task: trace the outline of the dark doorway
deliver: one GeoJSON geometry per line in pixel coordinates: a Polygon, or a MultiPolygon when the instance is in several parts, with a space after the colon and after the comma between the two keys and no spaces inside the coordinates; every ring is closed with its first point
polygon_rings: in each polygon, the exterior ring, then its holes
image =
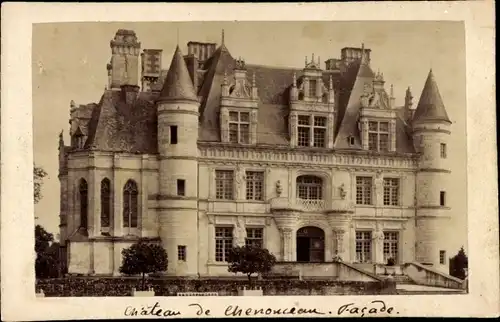
{"type": "Polygon", "coordinates": [[[319,228],[310,226],[308,227],[303,227],[297,231],[296,249],[297,253],[297,262],[324,262],[324,239],[325,239],[323,230],[319,228]]]}

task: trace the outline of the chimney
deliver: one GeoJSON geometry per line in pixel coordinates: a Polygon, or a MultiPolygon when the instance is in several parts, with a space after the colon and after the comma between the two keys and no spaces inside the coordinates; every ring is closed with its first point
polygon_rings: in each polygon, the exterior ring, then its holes
{"type": "Polygon", "coordinates": [[[136,85],[122,85],[121,88],[122,95],[122,99],[127,105],[131,105],[134,104],[137,98],[139,91],[140,87],[136,85]]]}
{"type": "Polygon", "coordinates": [[[350,63],[359,60],[361,61],[363,49],[365,54],[365,55],[368,65],[370,61],[370,57],[371,49],[354,47],[346,47],[341,49],[341,60],[345,62],[346,63],[350,63]]]}

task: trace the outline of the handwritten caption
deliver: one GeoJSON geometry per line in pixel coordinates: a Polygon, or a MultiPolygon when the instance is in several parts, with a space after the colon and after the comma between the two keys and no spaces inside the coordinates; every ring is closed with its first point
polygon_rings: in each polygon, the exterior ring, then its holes
{"type": "Polygon", "coordinates": [[[246,316],[269,316],[292,315],[302,315],[351,316],[355,317],[376,316],[384,315],[385,316],[396,315],[400,313],[393,307],[380,300],[375,300],[365,305],[361,305],[354,303],[347,303],[328,311],[323,309],[313,308],[304,308],[296,306],[281,308],[259,307],[241,307],[237,305],[227,305],[217,309],[216,311],[197,303],[192,303],[182,310],[163,307],[158,301],[151,305],[137,307],[131,306],[127,306],[123,312],[124,316],[130,317],[139,316],[151,316],[167,318],[172,317],[179,317],[183,315],[190,316],[206,317],[219,316],[237,317],[246,316]]]}

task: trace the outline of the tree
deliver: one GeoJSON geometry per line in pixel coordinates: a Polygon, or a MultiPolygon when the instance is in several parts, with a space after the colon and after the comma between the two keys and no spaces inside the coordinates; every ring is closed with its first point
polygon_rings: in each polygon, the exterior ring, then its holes
{"type": "Polygon", "coordinates": [[[55,243],[53,235],[45,230],[42,226],[36,224],[35,231],[35,247],[36,257],[35,266],[36,278],[50,278],[59,276],[59,243],[55,243]]]}
{"type": "Polygon", "coordinates": [[[460,279],[465,279],[467,275],[466,271],[468,268],[468,259],[465,253],[465,252],[463,245],[455,256],[451,258],[449,267],[449,271],[450,275],[456,277],[460,279]]]}
{"type": "Polygon", "coordinates": [[[244,246],[237,246],[232,248],[229,254],[228,260],[229,264],[228,271],[231,272],[236,273],[240,272],[247,275],[250,283],[251,281],[251,275],[255,273],[268,273],[276,263],[276,257],[266,249],[249,245],[244,246]]]}
{"type": "Polygon", "coordinates": [[[159,245],[147,243],[143,241],[139,241],[128,248],[122,250],[122,256],[123,260],[120,268],[120,272],[127,275],[133,275],[142,274],[142,289],[145,289],[145,274],[165,271],[168,266],[168,257],[164,248],[159,245]]]}
{"type": "Polygon", "coordinates": [[[38,203],[42,196],[41,191],[43,180],[47,175],[47,173],[43,168],[34,166],[34,203],[38,203]]]}

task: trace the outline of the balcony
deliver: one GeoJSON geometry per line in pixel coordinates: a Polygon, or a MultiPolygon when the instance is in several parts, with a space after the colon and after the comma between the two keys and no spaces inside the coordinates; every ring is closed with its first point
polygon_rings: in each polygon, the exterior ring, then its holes
{"type": "Polygon", "coordinates": [[[270,206],[271,210],[288,210],[306,212],[316,212],[339,213],[352,212],[353,208],[353,204],[343,199],[321,200],[313,200],[301,199],[299,198],[294,200],[284,197],[279,197],[271,199],[270,206]]]}

